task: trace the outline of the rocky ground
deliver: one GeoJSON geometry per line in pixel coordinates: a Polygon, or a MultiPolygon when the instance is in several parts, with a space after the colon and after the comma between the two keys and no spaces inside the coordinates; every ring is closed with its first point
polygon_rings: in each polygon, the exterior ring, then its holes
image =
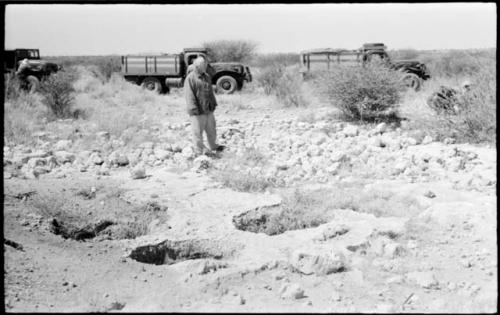
{"type": "MultiPolygon", "coordinates": [[[[496,312],[497,306],[496,186],[496,147],[455,144],[453,138],[438,143],[421,131],[407,131],[405,127],[382,123],[378,125],[356,125],[339,121],[329,108],[297,109],[230,108],[230,95],[216,113],[220,143],[228,147],[222,154],[194,158],[189,142],[189,124],[181,106],[161,124],[147,126],[142,130],[150,141],[128,146],[124,140],[107,132],[96,132],[92,146],[82,149],[79,141],[86,130],[74,130],[71,120],[54,123],[71,131],[63,140],[58,132],[40,132],[33,135],[37,140],[33,146],[11,145],[4,147],[4,235],[9,242],[4,244],[5,272],[5,302],[7,311],[177,311],[306,312],[496,312]],[[350,201],[329,208],[328,222],[312,227],[271,235],[248,231],[240,218],[250,213],[258,218],[252,224],[260,224],[267,219],[262,213],[283,203],[282,192],[292,189],[325,190],[324,200],[329,199],[344,186],[350,187],[350,201]],[[265,189],[246,192],[238,191],[216,176],[223,170],[235,177],[274,184],[265,189]]],[[[165,95],[177,99],[182,104],[181,95],[165,95]]]]}

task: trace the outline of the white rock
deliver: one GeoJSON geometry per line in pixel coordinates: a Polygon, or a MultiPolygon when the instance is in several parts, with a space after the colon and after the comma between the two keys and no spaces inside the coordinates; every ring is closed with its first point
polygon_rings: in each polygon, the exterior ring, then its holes
{"type": "Polygon", "coordinates": [[[75,161],[75,159],[76,157],[74,153],[72,153],[64,151],[58,151],[54,153],[54,155],[56,158],[58,163],[63,164],[67,162],[73,163],[71,162],[75,161]]]}
{"type": "Polygon", "coordinates": [[[89,164],[100,165],[102,165],[104,163],[104,159],[101,157],[99,153],[95,152],[94,153],[93,152],[89,158],[89,164]]]}
{"type": "Polygon", "coordinates": [[[337,173],[339,172],[341,165],[341,163],[337,162],[334,163],[328,166],[325,170],[328,174],[333,175],[339,174],[337,173]]]}
{"type": "Polygon", "coordinates": [[[155,148],[154,150],[154,154],[156,158],[160,160],[164,160],[170,157],[172,153],[170,151],[158,148],[155,148]]]}
{"type": "Polygon", "coordinates": [[[186,159],[190,159],[194,157],[194,151],[192,147],[190,146],[188,146],[184,148],[181,153],[184,158],[186,159]]]}
{"type": "Polygon", "coordinates": [[[347,161],[348,159],[348,157],[345,152],[341,151],[334,151],[330,156],[330,160],[333,162],[338,162],[347,161]]]}
{"type": "Polygon", "coordinates": [[[346,267],[346,261],[345,257],[342,252],[338,251],[333,251],[329,253],[325,254],[317,254],[312,251],[296,250],[292,255],[291,263],[294,268],[300,272],[304,274],[311,274],[324,275],[329,274],[335,272],[339,272],[343,271],[346,267]]]}
{"type": "Polygon", "coordinates": [[[345,127],[342,132],[343,134],[349,137],[357,136],[359,132],[359,128],[357,126],[351,125],[349,125],[345,127]]]}
{"type": "Polygon", "coordinates": [[[137,165],[130,171],[132,179],[142,179],[146,177],[146,173],[144,167],[141,165],[137,165]]]}
{"type": "Polygon", "coordinates": [[[404,279],[404,277],[400,275],[396,275],[387,279],[386,282],[387,284],[391,284],[395,283],[398,284],[403,283],[404,279]]]}
{"type": "Polygon", "coordinates": [[[204,155],[200,155],[193,160],[193,169],[196,171],[210,168],[211,164],[212,164],[212,160],[208,157],[204,155]]]}
{"type": "Polygon", "coordinates": [[[54,150],[57,151],[64,151],[69,149],[71,145],[71,140],[59,140],[54,146],[54,150]]]}
{"type": "Polygon", "coordinates": [[[407,280],[416,284],[424,288],[431,288],[435,287],[439,284],[435,277],[433,273],[428,271],[423,272],[421,271],[413,271],[415,272],[410,272],[406,274],[406,278],[407,280]]]}
{"type": "Polygon", "coordinates": [[[281,298],[292,299],[298,299],[303,298],[306,296],[304,294],[305,292],[300,285],[296,283],[290,284],[287,283],[282,286],[279,291],[281,298]]]}
{"type": "Polygon", "coordinates": [[[400,256],[405,252],[404,248],[401,244],[394,242],[390,242],[384,245],[384,256],[391,258],[396,258],[394,257],[400,256]]]}
{"type": "Polygon", "coordinates": [[[423,145],[428,144],[433,142],[434,140],[431,136],[427,135],[423,138],[422,143],[423,145]]]}
{"type": "Polygon", "coordinates": [[[385,132],[386,132],[387,128],[387,124],[384,122],[383,122],[379,124],[373,129],[373,133],[377,134],[381,134],[385,132]]]}
{"type": "Polygon", "coordinates": [[[397,309],[394,305],[387,303],[382,303],[377,305],[374,312],[377,313],[393,313],[397,311],[397,309]]]}

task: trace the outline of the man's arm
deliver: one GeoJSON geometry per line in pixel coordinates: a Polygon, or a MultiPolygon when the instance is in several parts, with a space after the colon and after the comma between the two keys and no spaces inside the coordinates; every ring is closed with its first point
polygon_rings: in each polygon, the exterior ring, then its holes
{"type": "Polygon", "coordinates": [[[187,106],[187,110],[189,115],[195,115],[199,113],[198,108],[198,104],[194,90],[193,83],[191,79],[191,76],[188,76],[185,81],[184,87],[187,106]]]}

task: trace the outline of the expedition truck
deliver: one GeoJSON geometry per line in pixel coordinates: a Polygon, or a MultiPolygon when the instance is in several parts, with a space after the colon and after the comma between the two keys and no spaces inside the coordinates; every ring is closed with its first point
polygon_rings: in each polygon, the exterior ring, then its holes
{"type": "Polygon", "coordinates": [[[420,89],[424,80],[430,79],[430,75],[427,70],[425,64],[418,61],[410,60],[404,60],[392,61],[389,56],[386,50],[386,46],[382,43],[366,43],[361,48],[356,50],[336,49],[327,48],[304,51],[300,53],[301,71],[304,77],[308,73],[318,70],[334,69],[336,65],[364,65],[375,60],[383,61],[389,68],[403,72],[404,74],[402,79],[406,86],[416,91],[420,89]]]}
{"type": "MultiPolygon", "coordinates": [[[[121,72],[126,80],[142,86],[144,88],[158,93],[163,92],[168,92],[171,87],[182,87],[188,72],[188,68],[198,56],[203,56],[207,61],[207,50],[202,48],[186,48],[179,54],[148,55],[144,56],[135,55],[121,56],[121,72]]],[[[244,81],[251,82],[252,78],[249,67],[239,63],[227,62],[218,62],[214,63],[209,63],[207,72],[212,76],[212,83],[216,85],[216,91],[229,94],[243,87],[244,81]]]]}
{"type": "Polygon", "coordinates": [[[23,59],[28,59],[28,67],[19,74],[17,75],[21,82],[21,87],[31,92],[36,92],[40,85],[40,81],[46,77],[62,69],[62,67],[54,63],[45,61],[40,59],[40,54],[38,49],[13,49],[13,50],[4,50],[4,74],[7,73],[11,75],[15,75],[23,59]]]}

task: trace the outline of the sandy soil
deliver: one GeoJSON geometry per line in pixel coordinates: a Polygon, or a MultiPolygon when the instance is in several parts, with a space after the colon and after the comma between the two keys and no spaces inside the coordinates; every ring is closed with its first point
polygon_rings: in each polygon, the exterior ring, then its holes
{"type": "MultiPolygon", "coordinates": [[[[132,180],[127,168],[111,168],[109,177],[68,169],[62,179],[50,173],[35,179],[4,178],[4,237],[21,245],[23,249],[4,244],[5,300],[6,310],[10,312],[132,311],[203,312],[404,312],[495,312],[497,308],[497,283],[496,191],[460,190],[447,181],[437,181],[409,183],[397,180],[366,180],[365,185],[373,185],[404,196],[417,197],[421,205],[417,214],[401,210],[400,216],[379,217],[346,209],[336,211],[332,221],[314,228],[291,231],[272,236],[238,230],[233,223],[233,218],[253,209],[279,204],[282,199],[276,194],[236,192],[215,183],[204,173],[173,172],[161,166],[147,169],[147,178],[132,180]],[[135,217],[135,209],[153,201],[167,210],[148,223],[146,234],[135,238],[119,237],[119,233],[79,241],[62,237],[51,232],[49,221],[33,206],[37,196],[51,196],[67,201],[74,213],[90,220],[109,217],[123,230],[135,217]],[[87,199],[77,192],[88,187],[96,187],[96,196],[87,199]],[[332,234],[340,227],[346,228],[343,233],[332,234]],[[436,195],[432,198],[424,195],[430,190],[436,195]],[[36,192],[24,199],[22,193],[36,192]],[[339,263],[343,268],[328,269],[339,263]]],[[[249,111],[234,115],[235,119],[260,120],[264,114],[290,118],[298,114],[281,111],[249,111]]],[[[219,117],[230,118],[224,112],[219,117]]]]}

